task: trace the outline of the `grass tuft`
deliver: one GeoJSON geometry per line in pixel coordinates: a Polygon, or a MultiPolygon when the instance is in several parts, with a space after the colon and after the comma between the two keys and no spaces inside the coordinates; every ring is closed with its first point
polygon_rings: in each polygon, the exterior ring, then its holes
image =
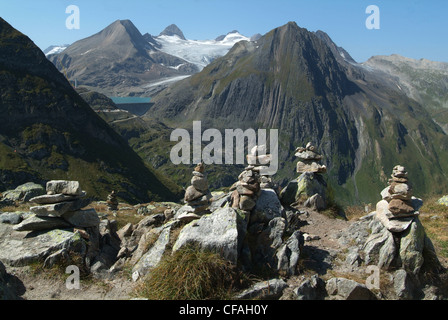
{"type": "Polygon", "coordinates": [[[219,300],[230,299],[240,281],[240,274],[232,264],[217,254],[213,252],[201,250],[192,246],[184,248],[164,257],[157,267],[151,270],[143,282],[136,290],[136,295],[153,300],[219,300]]]}

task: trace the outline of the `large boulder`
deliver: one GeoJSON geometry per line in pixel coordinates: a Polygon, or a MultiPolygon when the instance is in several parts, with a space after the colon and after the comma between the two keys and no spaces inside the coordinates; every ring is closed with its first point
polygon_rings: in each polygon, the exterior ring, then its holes
{"type": "Polygon", "coordinates": [[[3,199],[13,201],[21,201],[26,202],[30,201],[31,198],[45,194],[45,190],[44,187],[38,184],[31,182],[29,182],[24,184],[17,187],[16,189],[3,192],[3,199]]]}
{"type": "Polygon", "coordinates": [[[133,275],[134,279],[147,274],[149,270],[157,266],[161,260],[165,252],[170,241],[171,231],[173,227],[177,225],[177,221],[173,221],[168,223],[162,227],[162,231],[161,231],[157,240],[151,247],[140,259],[135,265],[133,269],[133,275]]]}
{"type": "Polygon", "coordinates": [[[4,223],[13,225],[17,225],[18,224],[22,221],[24,212],[21,212],[17,211],[19,212],[10,212],[0,213],[0,223],[4,223]]]}
{"type": "Polygon", "coordinates": [[[55,229],[48,232],[32,232],[23,237],[10,237],[0,239],[0,260],[9,265],[16,266],[23,266],[33,262],[42,261],[54,252],[64,248],[70,251],[78,252],[84,256],[86,249],[86,244],[79,234],[66,230],[55,229]]]}
{"type": "Polygon", "coordinates": [[[252,212],[250,219],[251,224],[259,222],[263,223],[267,223],[273,219],[277,217],[285,217],[285,211],[276,193],[273,189],[262,189],[256,203],[255,207],[252,212]]]}
{"type": "Polygon", "coordinates": [[[238,253],[242,246],[246,231],[247,224],[246,217],[242,211],[227,207],[218,209],[211,214],[202,216],[199,220],[195,220],[184,227],[180,233],[178,238],[173,247],[173,251],[176,251],[187,245],[196,245],[200,248],[209,250],[220,254],[225,258],[236,265],[238,258],[238,253]]]}
{"type": "Polygon", "coordinates": [[[313,199],[313,206],[320,209],[325,208],[328,199],[327,190],[327,183],[321,175],[310,172],[306,172],[301,174],[298,178],[293,180],[289,182],[285,188],[280,192],[280,197],[282,205],[291,205],[295,203],[300,203],[304,204],[307,200],[314,196],[316,198],[319,194],[319,203],[315,203],[316,199],[313,199]]]}

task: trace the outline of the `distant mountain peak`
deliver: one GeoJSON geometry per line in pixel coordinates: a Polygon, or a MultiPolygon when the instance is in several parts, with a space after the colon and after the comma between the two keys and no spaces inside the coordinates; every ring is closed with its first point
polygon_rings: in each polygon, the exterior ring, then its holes
{"type": "Polygon", "coordinates": [[[183,33],[175,24],[171,24],[162,31],[159,35],[160,36],[164,36],[162,35],[169,36],[177,36],[183,40],[187,40],[186,39],[183,33]]]}
{"type": "Polygon", "coordinates": [[[233,30],[229,32],[225,35],[221,35],[216,38],[215,41],[221,41],[225,39],[228,35],[235,34],[240,34],[238,30],[233,30]]]}

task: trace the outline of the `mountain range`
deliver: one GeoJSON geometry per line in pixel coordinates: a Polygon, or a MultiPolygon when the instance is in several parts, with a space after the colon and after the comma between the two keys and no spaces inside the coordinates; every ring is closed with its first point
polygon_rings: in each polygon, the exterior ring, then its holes
{"type": "Polygon", "coordinates": [[[47,49],[47,56],[50,61],[73,82],[92,88],[109,96],[146,95],[159,91],[171,83],[187,77],[198,72],[215,58],[225,55],[236,42],[249,39],[236,32],[229,33],[220,40],[187,40],[181,30],[173,24],[164,29],[158,36],[153,36],[148,33],[142,35],[130,20],[117,20],[95,35],[78,41],[66,47],[62,46],[54,46],[47,49]]]}
{"type": "MultiPolygon", "coordinates": [[[[49,55],[48,59],[72,81],[76,78],[81,87],[76,94],[65,80],[64,86],[75,100],[81,95],[85,106],[90,105],[103,120],[98,126],[112,127],[119,136],[114,136],[116,141],[125,140],[145,163],[173,179],[180,186],[187,186],[191,173],[191,166],[175,166],[168,160],[171,147],[170,134],[174,128],[191,128],[193,120],[202,120],[202,130],[209,128],[225,129],[274,128],[279,130],[279,171],[273,178],[281,185],[296,177],[294,150],[310,141],[321,151],[328,169],[327,179],[336,199],[344,203],[363,203],[376,202],[388,179],[387,173],[398,163],[407,167],[416,195],[420,196],[448,191],[445,183],[448,171],[447,64],[425,60],[414,60],[399,56],[376,56],[363,63],[356,62],[347,51],[340,47],[323,31],[309,32],[292,21],[261,36],[246,38],[235,31],[209,41],[214,50],[195,50],[194,44],[205,46],[204,41],[187,40],[180,29],[173,24],[157,36],[142,35],[129,20],[118,20],[99,33],[75,43],[56,55],[49,55]],[[146,115],[140,117],[118,110],[105,96],[151,94],[153,106],[146,115]],[[219,52],[208,60],[199,58],[214,51],[219,52]]],[[[214,188],[231,185],[242,169],[237,166],[212,166],[208,168],[210,186],[214,188]]],[[[76,119],[68,112],[65,119],[76,124],[76,119]]],[[[8,137],[10,147],[20,145],[8,137]]],[[[50,93],[59,86],[54,84],[53,89],[43,90],[50,93]]],[[[32,134],[41,140],[48,136],[32,134]]],[[[60,73],[56,78],[63,80],[60,73]]],[[[22,56],[23,64],[28,64],[22,56]]]]}
{"type": "Polygon", "coordinates": [[[432,67],[416,68],[420,64],[404,58],[387,59],[373,58],[366,63],[356,63],[345,50],[339,47],[323,32],[311,32],[292,22],[269,32],[255,42],[239,41],[227,55],[212,62],[203,71],[175,84],[154,97],[154,106],[145,118],[155,118],[174,127],[191,127],[192,121],[200,119],[204,130],[208,128],[278,128],[280,135],[280,171],[275,177],[284,183],[294,175],[294,149],[311,141],[324,154],[330,183],[338,197],[349,202],[374,202],[387,182],[387,175],[397,163],[403,164],[409,169],[416,193],[424,194],[446,191],[448,138],[443,129],[443,118],[433,117],[438,112],[445,112],[447,76],[445,71],[446,64],[424,62],[432,67]],[[434,81],[424,80],[417,75],[424,73],[434,81]],[[401,73],[393,71],[398,65],[402,69],[401,73]],[[431,97],[436,103],[426,104],[431,97]],[[408,94],[412,87],[413,95],[408,94]]]}
{"type": "Polygon", "coordinates": [[[79,96],[64,76],[54,66],[31,40],[0,18],[0,95],[0,155],[0,190],[6,190],[29,181],[44,183],[49,180],[79,180],[89,195],[98,199],[105,199],[112,190],[116,190],[121,198],[133,203],[155,200],[178,200],[179,188],[167,178],[161,176],[148,166],[110,126],[96,114],[85,100],[79,96]]]}

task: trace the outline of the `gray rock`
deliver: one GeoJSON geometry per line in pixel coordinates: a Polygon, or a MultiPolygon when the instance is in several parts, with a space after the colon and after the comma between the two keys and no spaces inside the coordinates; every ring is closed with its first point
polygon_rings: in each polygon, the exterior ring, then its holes
{"type": "Polygon", "coordinates": [[[400,249],[399,253],[403,269],[415,275],[419,273],[424,261],[423,255],[423,251],[425,243],[425,239],[426,235],[423,227],[419,219],[417,217],[409,228],[404,233],[401,238],[400,245],[400,249]]]}
{"type": "Polygon", "coordinates": [[[193,176],[191,180],[191,184],[196,190],[200,192],[205,193],[208,191],[208,182],[206,177],[203,177],[193,176]]]}
{"type": "Polygon", "coordinates": [[[184,198],[186,202],[189,202],[197,199],[202,197],[204,194],[204,193],[199,191],[193,186],[189,186],[186,190],[184,198]]]}
{"type": "Polygon", "coordinates": [[[251,223],[260,222],[266,223],[273,219],[277,217],[284,217],[284,209],[276,193],[273,189],[262,189],[258,198],[254,209],[250,219],[251,223]]]}
{"type": "Polygon", "coordinates": [[[52,194],[62,194],[67,195],[78,196],[82,195],[82,190],[78,181],[53,180],[46,183],[46,189],[47,193],[52,194]]]}
{"type": "Polygon", "coordinates": [[[363,247],[364,254],[364,258],[366,265],[374,263],[381,267],[388,266],[392,264],[397,254],[395,250],[393,234],[380,224],[376,224],[380,226],[380,228],[376,230],[372,230],[372,234],[367,238],[366,242],[363,247]]]}
{"type": "Polygon", "coordinates": [[[241,195],[239,201],[239,208],[242,210],[249,211],[253,209],[256,205],[256,204],[255,200],[251,197],[246,195],[241,195]]]}
{"type": "Polygon", "coordinates": [[[43,265],[45,268],[49,268],[53,267],[53,266],[64,262],[68,262],[69,260],[69,255],[67,249],[63,248],[48,256],[45,260],[43,265]]]}
{"type": "Polygon", "coordinates": [[[397,233],[402,232],[408,229],[411,224],[414,220],[414,219],[417,215],[413,214],[410,216],[406,217],[402,217],[398,219],[389,219],[386,212],[380,208],[377,208],[376,215],[376,219],[380,221],[385,228],[391,232],[393,232],[397,233]]]}
{"type": "Polygon", "coordinates": [[[331,298],[339,300],[376,300],[375,296],[366,286],[355,281],[343,278],[330,278],[326,283],[326,290],[329,295],[332,296],[331,298]]]}
{"type": "Polygon", "coordinates": [[[72,211],[66,213],[61,217],[72,225],[76,227],[84,228],[89,227],[94,227],[99,225],[100,224],[100,220],[97,213],[94,209],[90,209],[86,210],[72,211]]]}
{"type": "Polygon", "coordinates": [[[60,229],[69,228],[71,225],[61,218],[55,217],[43,217],[33,216],[24,220],[19,224],[12,228],[16,231],[39,231],[55,229],[60,229]]]}
{"type": "Polygon", "coordinates": [[[305,172],[300,175],[297,180],[297,191],[295,197],[296,201],[300,201],[308,198],[318,193],[323,199],[325,203],[327,200],[327,194],[326,190],[327,188],[327,184],[323,177],[319,174],[315,174],[310,172],[305,172]]]}
{"type": "Polygon", "coordinates": [[[89,199],[78,199],[78,200],[46,205],[31,207],[30,211],[38,216],[60,217],[66,213],[70,211],[77,211],[90,204],[91,200],[89,199]]]}
{"type": "Polygon", "coordinates": [[[282,204],[288,206],[296,202],[296,195],[298,186],[297,181],[297,179],[296,179],[289,182],[288,183],[286,187],[281,190],[280,195],[280,200],[282,204]]]}
{"type": "Polygon", "coordinates": [[[220,208],[211,214],[203,216],[198,220],[193,221],[184,227],[180,233],[178,238],[173,247],[173,252],[178,250],[187,245],[192,244],[198,245],[202,249],[206,249],[220,254],[225,258],[235,264],[237,263],[239,249],[242,245],[242,239],[244,239],[246,227],[244,220],[245,218],[240,211],[230,208],[220,208]]]}
{"type": "Polygon", "coordinates": [[[361,260],[362,260],[360,255],[359,248],[357,247],[353,247],[349,248],[349,251],[346,257],[345,262],[349,265],[357,267],[361,264],[361,260]]]}
{"type": "Polygon", "coordinates": [[[415,286],[410,276],[404,269],[400,269],[395,272],[393,276],[393,285],[396,295],[401,299],[406,300],[410,300],[414,298],[413,291],[414,293],[415,286]]]}
{"type": "Polygon", "coordinates": [[[284,280],[280,279],[271,279],[271,280],[259,282],[253,285],[253,286],[237,295],[235,298],[242,300],[254,299],[265,300],[272,300],[277,299],[281,296],[283,292],[288,286],[284,280]]]}
{"type": "Polygon", "coordinates": [[[17,300],[21,299],[18,292],[14,285],[14,283],[9,279],[13,278],[8,274],[4,265],[0,260],[0,300],[6,301],[7,300],[17,300]]]}
{"type": "Polygon", "coordinates": [[[148,252],[143,255],[139,261],[134,267],[132,271],[134,272],[138,271],[140,275],[146,275],[148,271],[152,268],[156,267],[160,261],[166,249],[166,247],[169,242],[170,236],[170,232],[171,228],[164,228],[154,245],[148,250],[148,252]]]}
{"type": "Polygon", "coordinates": [[[80,197],[85,197],[87,192],[83,191],[81,195],[77,196],[66,195],[64,194],[44,195],[38,196],[30,199],[29,201],[38,204],[53,204],[63,202],[76,200],[80,197]]]}
{"type": "Polygon", "coordinates": [[[59,250],[65,248],[69,251],[79,252],[81,255],[85,254],[86,248],[85,242],[81,239],[80,235],[69,231],[56,229],[48,232],[33,233],[21,239],[10,238],[0,240],[0,260],[12,266],[24,266],[33,262],[45,260],[46,257],[59,250]]]}
{"type": "Polygon", "coordinates": [[[317,194],[315,194],[305,201],[304,205],[317,211],[321,211],[325,209],[326,208],[326,204],[324,200],[321,195],[317,194]]]}
{"type": "Polygon", "coordinates": [[[313,275],[311,278],[304,281],[296,288],[292,291],[296,294],[298,300],[323,300],[326,295],[326,286],[325,281],[320,278],[316,275],[313,275]]]}
{"type": "Polygon", "coordinates": [[[277,253],[278,264],[277,265],[277,270],[285,272],[289,276],[297,274],[297,266],[301,252],[301,248],[302,248],[304,244],[304,240],[301,231],[295,231],[290,237],[280,248],[277,253]]]}
{"type": "Polygon", "coordinates": [[[209,210],[212,212],[227,205],[230,201],[231,192],[221,197],[216,200],[213,200],[213,198],[211,204],[210,202],[209,210]]]}
{"type": "Polygon", "coordinates": [[[29,182],[24,184],[17,187],[16,189],[7,191],[3,193],[3,199],[9,200],[14,202],[15,201],[20,201],[27,202],[32,198],[40,195],[45,194],[45,190],[41,185],[31,182],[29,182]]]}
{"type": "Polygon", "coordinates": [[[19,224],[22,220],[22,216],[23,212],[6,212],[8,213],[4,213],[0,214],[0,223],[3,223],[15,225],[19,224]]]}
{"type": "Polygon", "coordinates": [[[185,212],[183,213],[177,217],[178,220],[183,222],[188,223],[194,220],[200,219],[201,217],[200,215],[193,213],[185,212]]]}

